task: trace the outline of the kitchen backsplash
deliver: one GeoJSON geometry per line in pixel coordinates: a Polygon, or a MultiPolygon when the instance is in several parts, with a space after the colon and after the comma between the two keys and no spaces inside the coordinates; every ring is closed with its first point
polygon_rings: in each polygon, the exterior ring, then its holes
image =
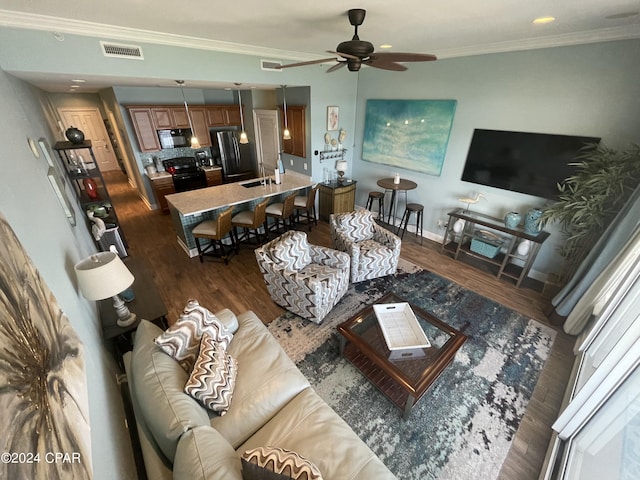
{"type": "Polygon", "coordinates": [[[193,149],[189,147],[181,147],[183,148],[164,149],[156,152],[142,153],[140,155],[143,167],[151,163],[156,164],[155,159],[157,158],[160,162],[168,159],[180,157],[195,157],[197,151],[207,151],[209,158],[211,155],[210,149],[206,147],[198,149],[193,149]]]}

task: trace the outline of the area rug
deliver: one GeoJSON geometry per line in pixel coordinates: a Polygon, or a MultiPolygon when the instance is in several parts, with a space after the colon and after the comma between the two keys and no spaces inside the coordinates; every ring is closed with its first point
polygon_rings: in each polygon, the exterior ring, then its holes
{"type": "Polygon", "coordinates": [[[320,395],[352,428],[400,480],[446,479],[493,479],[497,477],[555,337],[555,330],[430,272],[422,270],[409,262],[402,262],[397,275],[352,284],[345,296],[319,326],[287,312],[269,324],[269,329],[320,395]],[[413,409],[408,421],[402,420],[400,411],[357,370],[339,355],[337,326],[390,290],[466,334],[468,338],[451,363],[413,409]]]}

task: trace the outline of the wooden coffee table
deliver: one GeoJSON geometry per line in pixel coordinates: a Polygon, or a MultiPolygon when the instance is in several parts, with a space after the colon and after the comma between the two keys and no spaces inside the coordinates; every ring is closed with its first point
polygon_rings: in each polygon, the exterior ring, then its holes
{"type": "MultiPolygon", "coordinates": [[[[340,337],[340,353],[357,368],[383,393],[399,408],[403,411],[403,419],[408,419],[414,404],[420,399],[453,359],[457,351],[466,340],[467,336],[414,305],[410,304],[412,310],[431,344],[428,348],[414,349],[410,351],[389,350],[372,305],[368,307],[337,327],[340,337]]],[[[375,303],[377,304],[406,302],[393,293],[388,293],[375,303]]]]}

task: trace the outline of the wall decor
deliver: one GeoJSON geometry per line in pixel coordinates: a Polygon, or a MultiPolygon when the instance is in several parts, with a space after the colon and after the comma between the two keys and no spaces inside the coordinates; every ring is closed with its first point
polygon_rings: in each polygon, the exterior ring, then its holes
{"type": "Polygon", "coordinates": [[[339,106],[327,106],[327,131],[333,131],[338,130],[339,126],[339,106]]]}
{"type": "Polygon", "coordinates": [[[2,408],[0,426],[3,456],[0,465],[0,478],[13,479],[23,478],[59,480],[73,478],[92,479],[92,471],[88,400],[83,346],[52,293],[34,266],[6,219],[0,214],[0,281],[0,404],[2,408]]]}
{"type": "Polygon", "coordinates": [[[457,102],[456,100],[390,100],[368,99],[366,105],[363,147],[363,160],[425,173],[436,176],[440,176],[445,156],[457,102]]]}
{"type": "Polygon", "coordinates": [[[49,167],[47,174],[48,178],[53,190],[65,213],[70,224],[76,226],[75,212],[69,200],[66,190],[66,183],[57,163],[53,161],[51,149],[46,139],[41,138],[37,141],[49,167]]]}

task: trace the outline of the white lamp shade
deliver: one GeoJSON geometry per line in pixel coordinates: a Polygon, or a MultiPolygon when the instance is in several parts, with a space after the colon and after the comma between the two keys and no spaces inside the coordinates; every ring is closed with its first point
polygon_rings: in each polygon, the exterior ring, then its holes
{"type": "Polygon", "coordinates": [[[345,161],[337,161],[336,164],[336,170],[344,172],[347,170],[347,162],[345,161]]]}
{"type": "Polygon", "coordinates": [[[134,277],[116,253],[110,252],[99,252],[77,263],[74,268],[76,272],[79,286],[82,293],[88,300],[100,300],[112,297],[120,293],[132,285],[134,277]]]}
{"type": "Polygon", "coordinates": [[[287,128],[285,128],[283,132],[283,139],[285,140],[289,140],[291,139],[291,135],[289,129],[287,128]]]}
{"type": "Polygon", "coordinates": [[[242,131],[240,134],[239,144],[249,144],[248,137],[245,131],[242,131]]]}

